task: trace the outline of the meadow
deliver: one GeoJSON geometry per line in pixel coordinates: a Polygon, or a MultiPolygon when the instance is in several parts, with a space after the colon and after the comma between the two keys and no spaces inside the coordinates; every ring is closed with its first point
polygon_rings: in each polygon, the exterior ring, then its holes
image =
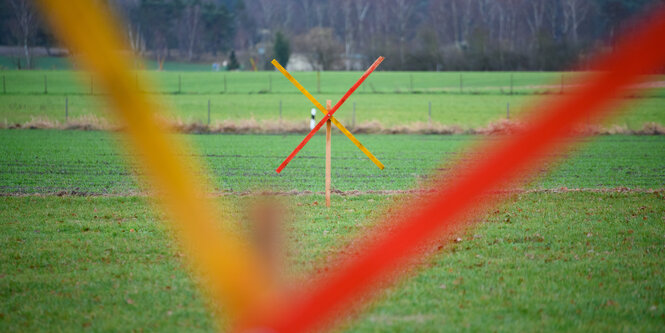
{"type": "MultiPolygon", "coordinates": [[[[33,193],[111,194],[118,195],[144,193],[137,178],[141,173],[130,163],[125,163],[129,158],[115,135],[97,131],[19,130],[0,130],[0,193],[28,194],[33,193]]],[[[324,135],[317,135],[310,142],[282,173],[278,174],[274,170],[300,141],[303,135],[182,135],[183,139],[192,143],[194,150],[185,153],[200,158],[209,169],[214,193],[238,193],[257,190],[267,190],[283,192],[323,192],[324,135]]],[[[398,135],[358,135],[358,139],[387,166],[381,171],[343,135],[333,135],[332,172],[333,188],[340,191],[396,191],[415,188],[435,170],[443,170],[469,146],[484,139],[478,136],[398,135]]],[[[665,188],[665,136],[632,136],[618,135],[599,137],[588,140],[570,154],[569,159],[551,166],[551,172],[528,184],[530,189],[583,188],[608,188],[623,187],[647,189],[665,188]]]]}
{"type": "MultiPolygon", "coordinates": [[[[574,88],[579,73],[528,72],[378,72],[373,75],[344,105],[336,116],[348,126],[374,122],[386,127],[432,122],[466,129],[481,127],[498,120],[517,117],[534,105],[534,96],[544,94],[553,99],[561,95],[560,78],[569,78],[563,87],[563,93],[574,88]]],[[[149,82],[156,88],[148,92],[161,107],[163,117],[190,123],[207,123],[209,102],[211,123],[241,120],[307,122],[312,105],[281,74],[273,72],[168,72],[138,71],[135,76],[139,86],[149,82]]],[[[6,127],[15,123],[25,123],[37,117],[63,123],[68,120],[90,115],[102,119],[109,119],[109,112],[99,97],[103,92],[96,88],[94,78],[77,71],[2,71],[4,93],[0,95],[0,120],[6,127]]],[[[635,130],[650,122],[665,124],[665,116],[662,107],[665,89],[656,88],[646,91],[628,93],[629,98],[618,100],[627,112],[604,123],[607,126],[616,125],[635,130]]],[[[293,74],[322,104],[329,98],[334,104],[361,74],[357,72],[321,72],[319,85],[316,72],[297,72],[293,74]]],[[[652,81],[661,81],[661,76],[648,79],[652,81]]]]}
{"type": "MultiPolygon", "coordinates": [[[[427,257],[404,278],[379,293],[364,310],[339,319],[337,330],[357,332],[394,331],[659,331],[665,324],[665,270],[665,136],[610,135],[584,139],[558,161],[543,168],[537,177],[505,197],[506,201],[477,218],[469,229],[439,236],[427,257]]],[[[0,129],[0,274],[0,331],[214,331],[220,329],[205,292],[186,267],[186,258],[173,243],[171,231],[153,204],[120,134],[100,131],[0,129]]],[[[183,153],[201,159],[209,174],[210,189],[225,214],[220,219],[231,221],[239,232],[248,232],[247,209],[254,191],[277,191],[290,212],[287,230],[288,275],[298,281],[328,268],[333,258],[407,197],[406,191],[420,187],[434,172],[444,172],[471,147],[497,137],[474,135],[356,135],[387,167],[380,171],[345,137],[334,132],[332,155],[333,208],[323,206],[324,137],[320,132],[280,175],[273,171],[302,138],[300,134],[258,135],[178,135],[193,148],[183,153]]],[[[378,121],[387,126],[429,121],[428,102],[432,101],[432,122],[475,128],[506,117],[506,104],[510,103],[512,117],[541,101],[533,97],[559,98],[561,74],[565,79],[564,96],[574,83],[575,73],[407,73],[377,72],[336,115],[352,129],[354,102],[356,123],[378,121]]],[[[163,104],[166,116],[189,122],[205,122],[210,99],[212,121],[257,119],[266,120],[306,121],[312,105],[276,72],[139,72],[136,81],[156,81],[158,89],[147,93],[163,104]]],[[[74,71],[2,71],[6,93],[0,95],[0,118],[6,124],[26,122],[37,116],[64,122],[64,98],[68,102],[69,119],[89,115],[105,119],[108,113],[92,80],[74,71]]],[[[640,98],[623,98],[625,113],[605,123],[637,129],[647,122],[665,123],[661,87],[640,98]]],[[[338,98],[360,73],[323,72],[318,90],[316,72],[294,74],[321,101],[338,98]]]]}
{"type": "MultiPolygon", "coordinates": [[[[659,331],[665,321],[663,262],[665,258],[665,208],[663,192],[653,193],[532,193],[515,195],[508,202],[480,219],[478,224],[464,233],[441,236],[438,249],[403,281],[381,292],[363,313],[342,318],[338,330],[355,332],[408,331],[488,330],[503,332],[526,331],[659,331]]],[[[196,287],[196,281],[188,272],[183,256],[170,240],[170,233],[145,197],[0,197],[0,217],[2,232],[0,239],[0,330],[5,331],[131,331],[135,330],[211,332],[218,329],[205,297],[196,287]]],[[[334,209],[326,209],[321,195],[289,197],[293,217],[288,233],[291,269],[298,278],[326,267],[326,261],[368,227],[386,207],[400,199],[394,196],[366,195],[334,198],[334,209]]],[[[229,216],[241,219],[248,197],[224,196],[229,216]]]]}

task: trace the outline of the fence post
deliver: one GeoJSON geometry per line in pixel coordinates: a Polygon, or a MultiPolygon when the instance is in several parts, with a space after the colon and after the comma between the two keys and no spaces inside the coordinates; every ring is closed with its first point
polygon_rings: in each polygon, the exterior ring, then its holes
{"type": "Polygon", "coordinates": [[[66,96],[65,99],[65,122],[68,122],[68,96],[66,96]]]}
{"type": "Polygon", "coordinates": [[[178,77],[178,94],[180,94],[182,92],[181,87],[181,74],[179,74],[178,77]]]}
{"type": "Polygon", "coordinates": [[[510,105],[508,101],[507,106],[506,112],[507,120],[510,120],[510,105]]]}
{"type": "Polygon", "coordinates": [[[428,123],[432,124],[431,123],[431,108],[432,104],[430,100],[428,103],[428,123]]]}
{"type": "Polygon", "coordinates": [[[208,118],[207,123],[209,127],[211,120],[211,102],[209,98],[208,100],[208,118]]]}
{"type": "Polygon", "coordinates": [[[513,75],[511,72],[510,79],[510,95],[513,95],[513,75]]]}
{"type": "Polygon", "coordinates": [[[564,75],[562,72],[561,79],[561,83],[560,94],[563,94],[564,92],[564,75]]]}
{"type": "Polygon", "coordinates": [[[460,93],[463,93],[463,76],[461,72],[460,75],[460,93]]]}
{"type": "Polygon", "coordinates": [[[47,75],[44,75],[44,94],[47,94],[48,93],[47,88],[47,75]]]}

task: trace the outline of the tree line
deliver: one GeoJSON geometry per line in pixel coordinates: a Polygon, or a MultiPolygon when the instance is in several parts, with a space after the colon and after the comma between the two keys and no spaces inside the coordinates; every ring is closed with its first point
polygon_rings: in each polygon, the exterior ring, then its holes
{"type": "MultiPolygon", "coordinates": [[[[558,70],[569,68],[570,64],[582,64],[591,52],[600,49],[610,50],[618,33],[629,28],[633,17],[664,0],[104,0],[97,0],[106,3],[114,14],[122,18],[124,33],[132,51],[138,55],[155,59],[161,65],[166,59],[193,62],[228,61],[232,53],[244,67],[272,68],[269,62],[274,56],[283,61],[293,54],[313,69],[357,70],[365,67],[380,55],[387,56],[382,69],[393,70],[558,70]]],[[[0,0],[0,44],[17,46],[23,51],[18,65],[30,69],[30,48],[37,46],[49,48],[58,45],[28,0],[0,0]]]]}

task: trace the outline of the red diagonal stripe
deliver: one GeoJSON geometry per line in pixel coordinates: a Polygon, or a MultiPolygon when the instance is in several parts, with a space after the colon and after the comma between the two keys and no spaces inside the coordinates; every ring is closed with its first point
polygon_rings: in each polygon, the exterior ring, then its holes
{"type": "MultiPolygon", "coordinates": [[[[482,196],[506,183],[517,180],[521,174],[517,171],[529,167],[532,171],[545,162],[542,156],[568,146],[560,140],[570,136],[574,127],[589,117],[607,115],[611,109],[610,99],[619,95],[623,89],[636,82],[640,76],[658,69],[665,59],[665,7],[660,7],[650,18],[649,23],[617,44],[617,52],[600,61],[603,71],[590,78],[587,84],[577,92],[557,102],[548,104],[538,118],[534,118],[526,130],[485,148],[485,158],[474,163],[466,163],[463,175],[452,180],[423,203],[425,209],[409,213],[395,221],[398,228],[369,243],[359,257],[352,258],[341,266],[338,272],[320,280],[313,281],[307,292],[295,297],[292,301],[274,307],[273,312],[255,319],[256,327],[268,328],[272,332],[298,332],[311,330],[347,309],[354,299],[359,299],[361,294],[370,290],[380,279],[393,273],[411,257],[418,255],[416,246],[460,224],[461,216],[488,199],[482,196]]],[[[404,207],[405,212],[416,202],[412,202],[404,207]]]]}
{"type": "Polygon", "coordinates": [[[276,170],[277,173],[280,173],[293,158],[305,145],[311,138],[322,126],[341,106],[348,98],[364,81],[378,66],[384,59],[383,57],[379,57],[366,71],[358,80],[344,95],[335,105],[328,114],[324,116],[321,120],[307,135],[303,140],[295,149],[281,164],[276,170]]]}

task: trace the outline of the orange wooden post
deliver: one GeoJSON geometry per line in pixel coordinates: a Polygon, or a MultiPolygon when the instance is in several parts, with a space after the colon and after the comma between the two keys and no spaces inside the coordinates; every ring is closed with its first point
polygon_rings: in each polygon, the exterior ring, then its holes
{"type": "MultiPolygon", "coordinates": [[[[331,121],[329,118],[326,123],[326,145],[325,178],[325,186],[326,206],[330,208],[331,202],[331,198],[330,200],[331,192],[331,121]]],[[[331,100],[326,100],[326,108],[330,113],[331,107],[331,100]]]]}

